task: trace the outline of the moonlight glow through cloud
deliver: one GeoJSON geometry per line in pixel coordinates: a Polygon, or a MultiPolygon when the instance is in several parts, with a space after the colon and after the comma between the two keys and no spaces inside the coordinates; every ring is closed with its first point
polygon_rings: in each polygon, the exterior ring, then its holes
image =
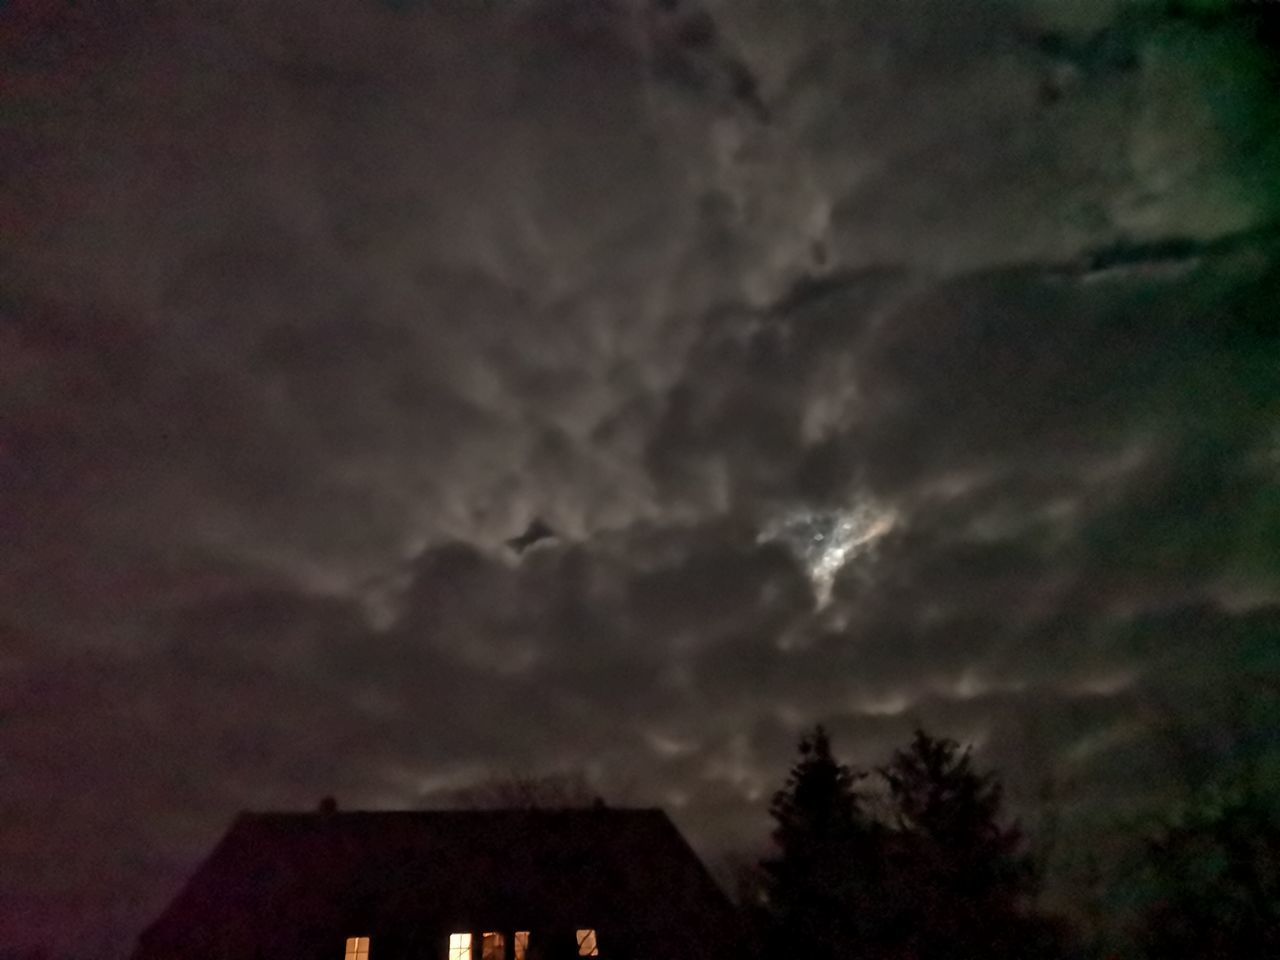
{"type": "Polygon", "coordinates": [[[870,551],[876,542],[893,529],[898,519],[897,512],[865,500],[852,509],[823,511],[804,508],[794,510],[769,523],[760,533],[758,542],[778,541],[787,545],[804,564],[820,608],[829,603],[835,578],[845,565],[870,551]]]}

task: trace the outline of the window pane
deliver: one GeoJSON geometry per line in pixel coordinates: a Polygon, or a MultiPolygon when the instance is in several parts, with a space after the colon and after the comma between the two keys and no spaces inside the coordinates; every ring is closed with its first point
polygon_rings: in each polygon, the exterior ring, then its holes
{"type": "Polygon", "coordinates": [[[345,960],[368,960],[369,954],[370,937],[351,937],[346,939],[345,956],[345,960]]]}
{"type": "Polygon", "coordinates": [[[529,933],[528,931],[516,931],[514,934],[514,960],[527,960],[529,933]]]}
{"type": "Polygon", "coordinates": [[[484,932],[482,940],[482,960],[504,960],[505,936],[499,932],[484,932]]]}
{"type": "Polygon", "coordinates": [[[472,935],[468,933],[452,933],[449,940],[449,960],[472,960],[472,935]]]}
{"type": "Polygon", "coordinates": [[[580,956],[598,956],[599,952],[596,933],[595,929],[579,929],[577,932],[578,952],[580,956]]]}

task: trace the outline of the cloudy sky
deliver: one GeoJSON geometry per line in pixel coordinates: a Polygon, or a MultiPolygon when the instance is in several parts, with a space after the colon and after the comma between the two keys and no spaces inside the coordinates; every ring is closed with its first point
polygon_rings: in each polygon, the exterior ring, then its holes
{"type": "Polygon", "coordinates": [[[0,940],[9,948],[40,943],[84,957],[119,957],[240,808],[308,808],[330,793],[345,807],[416,807],[493,776],[577,771],[616,803],[663,804],[709,856],[763,842],[766,804],[804,724],[825,720],[848,759],[875,763],[917,723],[975,744],[1025,811],[1048,784],[1077,823],[1099,824],[1161,797],[1261,735],[1256,707],[1280,646],[1280,197],[1276,62],[1252,31],[1258,8],[1132,0],[883,2],[864,0],[216,0],[12,1],[0,5],[0,940]],[[504,543],[538,519],[557,533],[518,556],[504,543]]]}

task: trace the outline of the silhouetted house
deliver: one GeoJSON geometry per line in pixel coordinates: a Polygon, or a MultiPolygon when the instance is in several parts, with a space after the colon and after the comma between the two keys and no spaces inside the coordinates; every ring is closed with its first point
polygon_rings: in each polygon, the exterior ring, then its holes
{"type": "Polygon", "coordinates": [[[391,812],[337,812],[330,807],[314,814],[242,814],[162,916],[141,935],[134,960],[540,960],[594,956],[624,960],[713,960],[742,957],[736,911],[663,811],[612,809],[391,812]]]}

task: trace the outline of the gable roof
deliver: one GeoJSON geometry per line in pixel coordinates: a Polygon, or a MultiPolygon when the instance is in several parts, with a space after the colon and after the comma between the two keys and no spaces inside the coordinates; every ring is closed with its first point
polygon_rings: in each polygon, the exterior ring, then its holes
{"type": "Polygon", "coordinates": [[[238,956],[325,956],[321,943],[335,960],[345,935],[438,938],[440,930],[590,928],[600,929],[602,953],[680,958],[718,955],[714,944],[736,931],[736,912],[669,818],[660,809],[600,809],[560,810],[271,813],[243,813],[170,906],[141,936],[136,958],[238,956]],[[629,950],[610,949],[625,942],[629,950]]]}

